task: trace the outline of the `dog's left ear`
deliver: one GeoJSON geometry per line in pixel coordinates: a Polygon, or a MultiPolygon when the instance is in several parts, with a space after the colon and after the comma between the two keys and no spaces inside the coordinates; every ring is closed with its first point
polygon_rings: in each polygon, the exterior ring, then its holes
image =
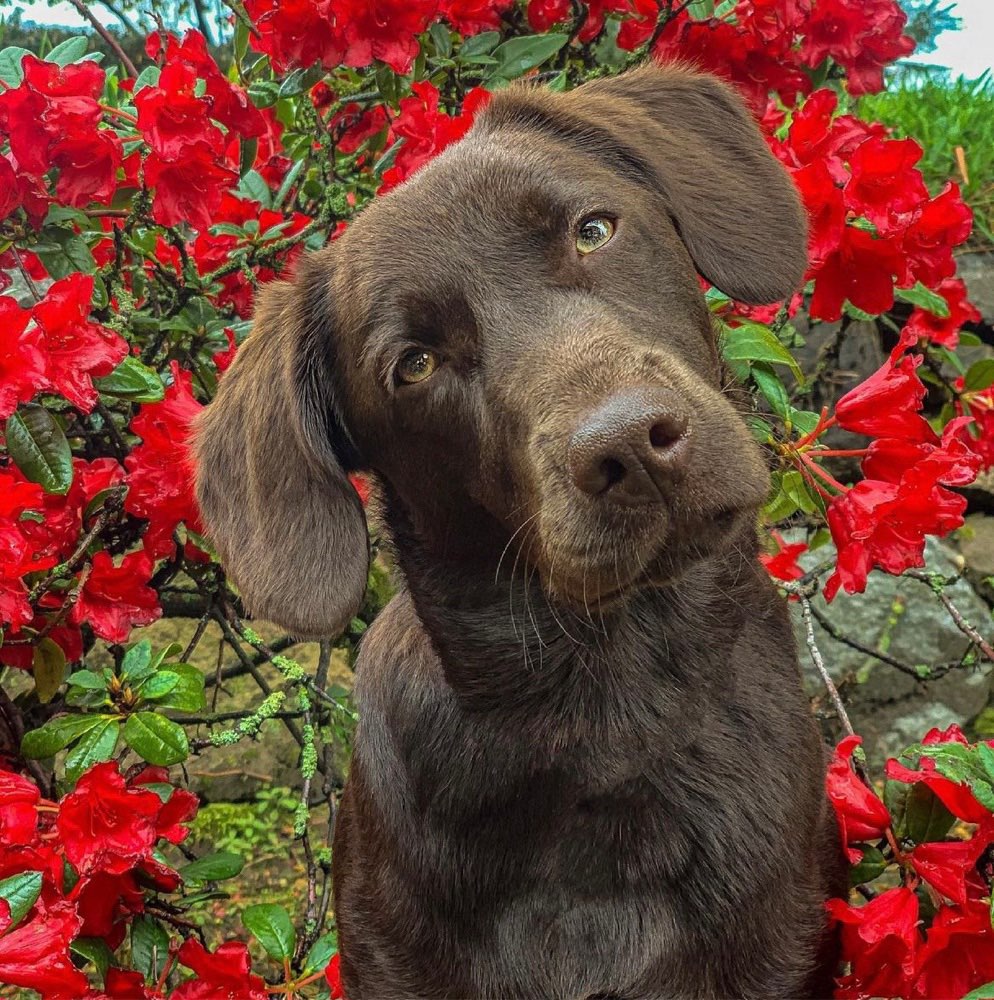
{"type": "Polygon", "coordinates": [[[642,183],[648,182],[662,193],[672,220],[699,273],[728,295],[745,302],[763,304],[783,299],[799,289],[806,267],[806,217],[796,190],[785,169],[770,152],[756,124],[737,92],[714,77],[679,65],[662,66],[652,63],[616,77],[594,80],[562,95],[519,88],[498,96],[483,117],[525,123],[529,110],[537,113],[534,123],[612,161],[642,183]]]}

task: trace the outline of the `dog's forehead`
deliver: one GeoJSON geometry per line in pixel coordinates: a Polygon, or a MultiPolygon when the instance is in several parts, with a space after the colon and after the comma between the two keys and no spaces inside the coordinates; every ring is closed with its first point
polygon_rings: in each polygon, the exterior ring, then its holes
{"type": "Polygon", "coordinates": [[[603,199],[618,196],[610,170],[532,131],[471,134],[450,147],[396,189],[371,204],[352,225],[348,242],[358,268],[408,267],[422,274],[428,268],[466,267],[476,262],[485,267],[490,256],[502,257],[533,237],[587,210],[607,209],[603,199]]]}

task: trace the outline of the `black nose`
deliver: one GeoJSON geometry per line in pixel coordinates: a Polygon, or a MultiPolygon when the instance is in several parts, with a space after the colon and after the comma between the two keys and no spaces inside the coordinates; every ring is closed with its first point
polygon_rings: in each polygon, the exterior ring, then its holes
{"type": "Polygon", "coordinates": [[[663,501],[671,484],[684,472],[689,456],[689,407],[676,392],[663,388],[641,387],[616,393],[583,418],[570,440],[568,451],[568,465],[574,483],[583,492],[615,503],[632,505],[663,501]]]}

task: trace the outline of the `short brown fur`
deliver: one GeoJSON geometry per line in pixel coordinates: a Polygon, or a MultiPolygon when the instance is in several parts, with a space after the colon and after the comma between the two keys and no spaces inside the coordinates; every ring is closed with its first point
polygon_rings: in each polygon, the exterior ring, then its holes
{"type": "Polygon", "coordinates": [[[368,559],[366,523],[345,474],[371,471],[403,581],[364,639],[355,674],[360,723],[334,847],[335,903],[348,997],[793,997],[830,995],[834,957],[822,902],[844,886],[841,852],[823,790],[824,754],[803,695],[787,610],[757,562],[755,519],[768,477],[719,354],[696,274],[745,302],[768,302],[792,294],[804,274],[805,227],[797,196],[735,94],[717,80],[680,67],[648,67],[560,94],[520,86],[498,94],[467,136],[390,195],[371,204],[337,242],[302,261],[294,281],[262,291],[254,329],[198,426],[198,493],[210,535],[251,611],[303,635],[335,635],[361,601],[368,559]],[[615,442],[631,495],[575,471],[608,414],[627,429],[615,442]],[[642,467],[628,449],[642,399],[678,428],[680,469],[659,446],[642,467]],[[614,219],[614,237],[589,256],[576,254],[576,228],[591,215],[614,219]],[[432,351],[441,364],[431,377],[412,386],[396,378],[398,359],[411,349],[432,351]]]}

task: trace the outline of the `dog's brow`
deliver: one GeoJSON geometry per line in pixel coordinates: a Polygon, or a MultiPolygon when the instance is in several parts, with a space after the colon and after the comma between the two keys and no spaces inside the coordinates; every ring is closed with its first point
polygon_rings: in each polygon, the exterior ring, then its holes
{"type": "Polygon", "coordinates": [[[494,131],[503,128],[521,128],[532,129],[559,141],[567,143],[579,151],[609,163],[611,167],[637,183],[655,190],[658,186],[655,173],[650,164],[611,132],[592,123],[558,112],[554,114],[534,105],[507,103],[492,110],[485,119],[494,131]]]}

